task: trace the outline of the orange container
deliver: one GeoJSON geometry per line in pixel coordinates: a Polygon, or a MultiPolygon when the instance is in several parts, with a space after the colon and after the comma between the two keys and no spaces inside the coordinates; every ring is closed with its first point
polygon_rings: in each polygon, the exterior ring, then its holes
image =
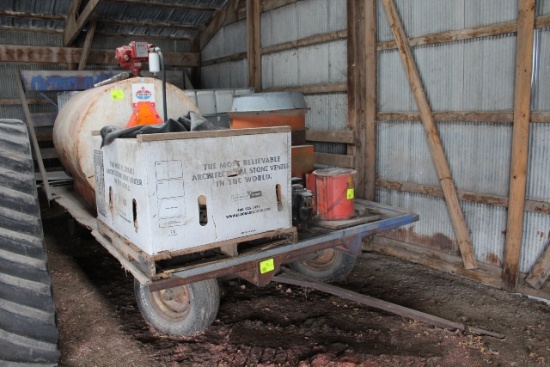
{"type": "Polygon", "coordinates": [[[267,93],[257,93],[238,95],[234,97],[232,107],[228,114],[231,119],[231,128],[234,129],[282,126],[290,126],[292,131],[301,131],[305,130],[305,117],[307,110],[304,95],[299,92],[269,92],[267,93]]]}
{"type": "Polygon", "coordinates": [[[354,188],[354,176],[357,171],[350,169],[334,168],[314,170],[313,174],[315,174],[317,214],[322,220],[343,220],[348,219],[354,216],[354,199],[355,195],[354,188]]]}

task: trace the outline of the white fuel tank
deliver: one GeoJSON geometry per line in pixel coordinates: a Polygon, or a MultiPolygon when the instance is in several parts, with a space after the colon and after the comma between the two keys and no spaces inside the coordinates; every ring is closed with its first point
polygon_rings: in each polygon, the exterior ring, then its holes
{"type": "MultiPolygon", "coordinates": [[[[53,132],[53,142],[62,163],[65,168],[73,177],[76,190],[90,206],[95,207],[94,159],[93,155],[94,150],[92,136],[92,131],[98,131],[103,127],[109,125],[124,128],[133,114],[133,102],[142,101],[156,103],[156,110],[164,121],[162,102],[162,81],[152,78],[136,77],[80,92],[75,95],[63,106],[56,119],[53,132]]],[[[176,119],[185,115],[190,111],[199,112],[198,108],[190,98],[181,90],[171,84],[167,83],[166,88],[168,118],[176,119]]]]}

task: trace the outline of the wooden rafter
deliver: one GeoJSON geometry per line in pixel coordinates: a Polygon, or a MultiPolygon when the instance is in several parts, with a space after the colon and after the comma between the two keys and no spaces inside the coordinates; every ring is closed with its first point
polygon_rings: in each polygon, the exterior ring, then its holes
{"type": "Polygon", "coordinates": [[[522,244],[527,168],[529,148],[529,127],[531,108],[531,82],[535,18],[535,0],[518,0],[518,34],[517,38],[522,41],[516,43],[516,62],[514,116],[510,178],[509,201],[503,269],[503,287],[508,290],[515,290],[518,281],[520,257],[522,244]]]}
{"type": "Polygon", "coordinates": [[[214,12],[220,9],[209,6],[203,6],[195,5],[164,2],[144,0],[103,0],[104,2],[126,4],[126,5],[147,7],[164,8],[183,10],[191,10],[207,12],[214,12]]]}
{"type": "Polygon", "coordinates": [[[91,47],[97,23],[96,21],[92,21],[90,25],[87,32],[86,37],[79,62],[78,69],[79,70],[84,70],[86,66],[91,47]]]}
{"type": "Polygon", "coordinates": [[[104,23],[118,25],[135,26],[139,26],[151,28],[164,28],[175,29],[190,30],[194,30],[198,31],[204,28],[204,27],[198,25],[190,24],[170,23],[160,22],[154,21],[156,22],[148,22],[137,20],[104,20],[98,19],[99,22],[104,23]]]}
{"type": "Polygon", "coordinates": [[[34,19],[47,20],[54,21],[65,20],[65,17],[60,15],[44,14],[21,12],[5,10],[0,10],[0,16],[7,17],[15,18],[22,19],[20,18],[34,19]]]}
{"type": "Polygon", "coordinates": [[[63,37],[63,42],[64,46],[70,46],[74,41],[91,17],[93,13],[100,1],[101,0],[90,0],[80,15],[78,17],[77,14],[82,0],[73,0],[71,7],[68,14],[65,26],[63,37]]]}
{"type": "Polygon", "coordinates": [[[413,56],[411,48],[402,23],[393,0],[383,0],[384,9],[398,47],[408,79],[421,115],[421,119],[425,130],[428,143],[432,156],[433,162],[441,184],[447,204],[448,209],[461,253],[465,269],[472,269],[477,268],[477,262],[474,255],[469,233],[460,204],[456,188],[453,181],[451,172],[441,142],[435,122],[417,66],[413,56]]]}

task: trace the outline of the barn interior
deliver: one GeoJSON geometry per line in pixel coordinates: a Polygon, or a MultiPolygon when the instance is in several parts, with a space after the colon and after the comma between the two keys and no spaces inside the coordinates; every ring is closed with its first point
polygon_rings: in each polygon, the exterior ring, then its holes
{"type": "MultiPolygon", "coordinates": [[[[373,279],[392,279],[403,295],[407,281],[423,290],[407,297],[404,306],[422,308],[415,298],[430,299],[430,285],[455,295],[455,303],[470,303],[470,312],[443,312],[449,299],[436,301],[423,311],[461,322],[475,320],[475,326],[497,331],[498,337],[538,340],[535,346],[521,346],[523,351],[512,358],[494,336],[449,333],[404,321],[400,337],[425,333],[427,344],[444,344],[447,339],[467,352],[448,349],[414,354],[421,344],[393,343],[367,338],[363,344],[378,345],[383,352],[371,354],[365,346],[335,339],[323,347],[295,342],[304,350],[294,351],[286,340],[257,347],[241,333],[234,344],[208,344],[215,330],[193,340],[204,351],[195,351],[186,337],[164,339],[142,324],[106,329],[128,344],[128,329],[138,342],[127,349],[137,351],[153,334],[156,338],[143,362],[126,355],[137,367],[155,361],[161,365],[378,365],[382,366],[477,365],[549,365],[548,306],[531,299],[550,302],[550,180],[550,79],[543,74],[550,68],[550,0],[451,1],[419,0],[81,0],[24,1],[0,0],[0,118],[23,120],[32,132],[42,159],[36,160],[36,177],[41,195],[48,185],[68,180],[52,138],[61,99],[104,79],[124,71],[115,57],[115,48],[142,41],[161,50],[167,82],[186,92],[204,116],[226,122],[233,102],[248,93],[300,93],[305,103],[304,126],[292,130],[292,138],[312,147],[311,156],[315,168],[337,167],[354,171],[354,197],[417,215],[416,219],[362,238],[357,268],[341,286],[360,293],[371,292],[382,299],[391,293],[364,286],[373,279]],[[478,306],[493,302],[494,324],[472,316],[478,306]],[[222,347],[232,360],[209,359],[205,351],[222,347]],[[520,318],[525,310],[525,324],[499,328],[507,317],[520,318]],[[393,267],[405,275],[393,277],[373,271],[393,267]],[[204,359],[179,356],[197,353],[204,359]],[[392,352],[402,346],[405,354],[392,352]]],[[[270,303],[272,293],[308,303],[307,288],[273,285],[251,290],[250,285],[231,280],[226,308],[213,324],[220,340],[232,333],[224,321],[253,330],[263,318],[240,310],[244,320],[230,319],[232,303],[248,304],[251,299],[264,299],[262,306],[277,314],[277,297],[270,303]]],[[[47,242],[85,243],[86,249],[80,256],[68,245],[53,245],[48,254],[63,272],[70,272],[60,259],[75,258],[81,271],[97,272],[81,262],[99,257],[119,271],[121,267],[84,235],[68,238],[54,227],[65,226],[45,203],[42,212],[47,242]]],[[[92,356],[83,341],[78,348],[62,330],[80,312],[86,312],[83,305],[60,323],[62,365],[87,366],[77,355],[92,356]]],[[[264,323],[274,333],[290,333],[282,315],[264,323]]],[[[354,303],[335,297],[325,307],[347,308],[353,321],[354,303]]],[[[116,291],[99,281],[101,292],[122,292],[121,299],[130,299],[127,291],[116,291]]],[[[108,365],[113,357],[102,352],[103,358],[88,365],[108,365]]],[[[113,314],[139,312],[110,304],[113,314]]],[[[64,308],[56,307],[59,315],[76,300],[62,296],[64,308]]],[[[381,322],[371,322],[365,330],[387,330],[381,322]]],[[[375,312],[359,308],[360,317],[376,319],[375,312]]],[[[54,296],[67,287],[55,283],[61,277],[54,273],[54,296]]],[[[122,272],[110,276],[131,289],[122,272]]],[[[314,292],[308,299],[324,305],[324,296],[314,292]]],[[[394,318],[388,330],[400,329],[394,318]]],[[[341,340],[360,338],[351,332],[341,340]]],[[[490,318],[491,309],[479,313],[490,318]]],[[[297,307],[284,301],[282,307],[297,307]]],[[[232,256],[241,250],[235,245],[232,256]]],[[[300,334],[306,340],[315,336],[300,334]]]]}

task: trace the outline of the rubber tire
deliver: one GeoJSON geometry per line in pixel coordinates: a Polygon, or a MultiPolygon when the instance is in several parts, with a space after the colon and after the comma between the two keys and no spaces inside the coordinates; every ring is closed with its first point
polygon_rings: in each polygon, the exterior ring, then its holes
{"type": "Polygon", "coordinates": [[[215,319],[218,311],[220,300],[220,295],[218,283],[216,279],[210,279],[197,282],[182,286],[186,288],[190,301],[190,308],[184,317],[176,318],[161,311],[155,304],[154,298],[148,286],[141,284],[134,278],[134,291],[139,308],[145,321],[161,333],[174,335],[187,336],[192,336],[207,329],[215,319]]]}
{"type": "Polygon", "coordinates": [[[56,323],[55,308],[44,243],[44,238],[36,187],[33,162],[26,125],[20,120],[0,119],[0,206],[0,365],[51,366],[57,365],[60,357],[58,346],[59,335],[56,323]]]}
{"type": "Polygon", "coordinates": [[[349,274],[353,270],[357,257],[350,253],[329,248],[325,250],[320,251],[320,258],[323,258],[323,253],[328,254],[333,256],[326,262],[319,263],[317,259],[300,261],[295,262],[288,264],[289,268],[303,275],[316,280],[327,283],[334,282],[338,282],[344,280],[349,274]]]}

